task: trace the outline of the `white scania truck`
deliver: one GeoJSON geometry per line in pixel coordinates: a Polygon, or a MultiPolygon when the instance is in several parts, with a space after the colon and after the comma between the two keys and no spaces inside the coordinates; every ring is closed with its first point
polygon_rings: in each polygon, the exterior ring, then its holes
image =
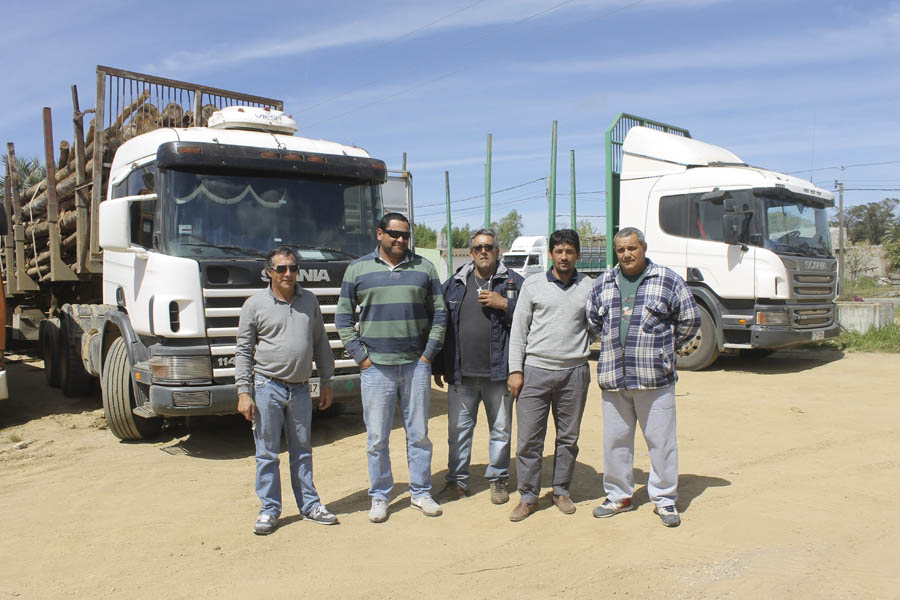
{"type": "MultiPolygon", "coordinates": [[[[44,207],[50,257],[42,256],[43,242],[26,234],[29,209],[34,213],[36,196],[23,207],[17,195],[4,207],[13,218],[13,235],[6,236],[6,289],[16,310],[12,325],[22,324],[21,337],[38,337],[45,359],[48,382],[70,395],[85,393],[91,376],[100,377],[103,404],[110,431],[120,439],[139,439],[158,433],[164,417],[236,413],[234,358],[239,311],[246,298],[268,284],[262,278],[265,252],[281,244],[295,248],[300,262],[299,282],[318,296],[336,362],[335,399],[358,398],[359,374],[355,362],[345,353],[332,321],[344,272],[351,261],[375,248],[375,228],[385,208],[411,213],[410,176],[405,173],[389,177],[384,162],[370,157],[361,148],[295,136],[296,123],[281,111],[281,102],[99,66],[93,158],[109,161],[93,171],[93,196],[59,202],[53,197],[44,207]],[[210,115],[208,126],[192,127],[193,115],[210,115]],[[67,221],[67,206],[75,216],[67,221]]],[[[309,384],[315,396],[318,382],[314,375],[309,384]]],[[[68,193],[62,182],[48,188],[68,193]]],[[[47,153],[53,163],[52,140],[47,153]]]]}
{"type": "Polygon", "coordinates": [[[625,226],[634,226],[645,232],[649,259],[673,269],[687,281],[701,308],[702,323],[698,335],[679,352],[678,368],[695,371],[711,364],[721,352],[765,353],[777,348],[830,338],[838,335],[834,303],[837,281],[836,264],[831,247],[827,209],[834,205],[833,194],[802,179],[749,165],[726,149],[690,138],[689,131],[640,117],[622,113],[606,132],[607,178],[607,269],[616,264],[612,241],[616,231],[625,226]]]}

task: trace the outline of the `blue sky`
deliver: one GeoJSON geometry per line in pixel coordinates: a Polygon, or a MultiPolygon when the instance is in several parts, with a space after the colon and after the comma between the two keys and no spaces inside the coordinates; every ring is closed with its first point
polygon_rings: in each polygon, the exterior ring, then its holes
{"type": "Polygon", "coordinates": [[[473,0],[350,2],[295,2],[291,7],[231,2],[156,2],[135,13],[117,3],[86,0],[77,4],[48,2],[40,12],[21,2],[3,7],[0,31],[4,93],[0,94],[0,141],[15,141],[18,156],[42,155],[41,106],[53,108],[55,140],[71,139],[71,84],[78,84],[83,109],[93,105],[94,68],[100,64],[282,99],[304,135],[358,145],[397,169],[405,151],[414,177],[417,220],[438,228],[444,221],[444,170],[449,171],[455,223],[481,225],[483,210],[483,195],[486,134],[493,134],[493,216],[495,220],[514,208],[524,215],[526,233],[544,233],[547,221],[546,180],[549,171],[552,121],[559,121],[558,166],[558,223],[568,223],[570,149],[575,149],[578,213],[603,227],[604,154],[603,133],[619,112],[628,112],[688,128],[694,137],[729,148],[749,163],[803,176],[830,190],[836,178],[845,181],[847,206],[900,195],[900,2],[847,0],[473,0]]]}

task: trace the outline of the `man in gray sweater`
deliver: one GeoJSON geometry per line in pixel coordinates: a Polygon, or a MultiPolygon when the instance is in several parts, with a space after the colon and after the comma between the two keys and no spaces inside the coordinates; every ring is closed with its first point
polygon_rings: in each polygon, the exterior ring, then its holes
{"type": "Polygon", "coordinates": [[[510,339],[508,388],[518,400],[516,407],[518,433],[516,465],[520,501],[510,514],[510,521],[521,521],[537,510],[540,487],[541,466],[548,416],[552,408],[557,435],[556,439],[553,478],[553,502],[564,514],[572,514],[577,509],[568,495],[578,452],[578,439],[590,378],[588,363],[590,341],[584,308],[590,295],[593,280],[576,270],[575,265],[580,256],[580,239],[573,229],[556,230],[549,238],[549,252],[553,267],[545,274],[536,274],[525,280],[515,309],[510,339]]]}
{"type": "Polygon", "coordinates": [[[266,272],[271,281],[270,286],[247,299],[240,312],[235,361],[235,375],[238,392],[238,411],[253,423],[256,452],[256,492],[263,504],[253,530],[258,535],[267,535],[276,529],[282,506],[278,455],[283,428],[288,443],[291,483],[298,508],[305,519],[328,525],[337,524],[337,518],[322,505],[313,482],[310,430],[312,405],[309,383],[314,358],[318,372],[320,388],[317,408],[324,410],[332,404],[332,393],[330,382],[334,372],[334,360],[316,295],[296,285],[298,266],[295,254],[289,246],[274,248],[267,256],[266,272]]]}

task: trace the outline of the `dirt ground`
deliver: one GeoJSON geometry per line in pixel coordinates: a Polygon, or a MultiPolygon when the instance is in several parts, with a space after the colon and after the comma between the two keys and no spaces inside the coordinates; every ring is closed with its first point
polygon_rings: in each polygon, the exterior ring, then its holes
{"type": "MultiPolygon", "coordinates": [[[[369,524],[364,430],[358,405],[314,423],[316,483],[323,500],[342,519],[338,527],[323,527],[298,518],[296,506],[287,498],[281,528],[269,537],[255,537],[250,530],[259,506],[253,490],[254,462],[250,429],[238,418],[205,418],[170,426],[158,440],[142,443],[120,443],[105,428],[99,396],[71,400],[45,386],[40,362],[21,355],[8,361],[11,399],[0,404],[0,598],[257,598],[261,597],[360,598],[468,597],[475,598],[900,598],[900,515],[894,502],[900,495],[900,407],[897,390],[900,356],[786,351],[758,361],[724,358],[708,372],[682,374],[678,387],[681,528],[663,528],[647,499],[648,456],[641,437],[636,444],[637,511],[601,521],[590,513],[603,496],[600,391],[592,386],[582,430],[581,449],[572,494],[578,512],[564,516],[544,497],[538,512],[519,524],[506,518],[513,505],[493,506],[482,474],[487,458],[487,433],[482,414],[474,443],[474,495],[445,505],[443,518],[427,518],[409,507],[402,427],[394,430],[392,450],[396,484],[388,523],[369,524]]],[[[436,489],[446,473],[446,395],[435,388],[430,429],[435,446],[433,470],[436,489]]],[[[546,486],[552,466],[549,456],[543,465],[546,486]]]]}

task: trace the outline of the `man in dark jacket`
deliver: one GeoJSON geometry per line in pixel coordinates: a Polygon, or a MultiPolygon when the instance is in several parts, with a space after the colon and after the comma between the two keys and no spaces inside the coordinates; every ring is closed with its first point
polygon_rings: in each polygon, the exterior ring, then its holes
{"type": "Polygon", "coordinates": [[[499,248],[494,231],[481,228],[470,237],[470,253],[472,261],[463,266],[442,285],[449,313],[445,343],[433,366],[434,381],[439,387],[443,387],[443,378],[448,381],[448,430],[449,454],[447,482],[440,494],[443,499],[459,498],[470,493],[469,483],[472,440],[480,400],[484,404],[490,430],[489,464],[484,475],[490,480],[491,502],[501,505],[510,499],[506,485],[509,472],[513,398],[507,391],[509,335],[518,290],[523,282],[522,277],[508,269],[499,260],[499,248]]]}

